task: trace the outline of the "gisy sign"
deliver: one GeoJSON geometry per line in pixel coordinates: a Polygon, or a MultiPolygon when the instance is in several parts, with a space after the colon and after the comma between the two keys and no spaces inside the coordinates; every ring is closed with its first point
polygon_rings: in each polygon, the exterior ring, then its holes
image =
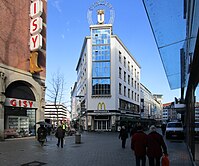
{"type": "Polygon", "coordinates": [[[31,22],[30,23],[30,35],[31,33],[30,40],[30,51],[36,51],[42,48],[42,35],[40,34],[42,30],[43,22],[42,18],[40,16],[42,15],[43,11],[43,2],[40,0],[31,0],[30,11],[31,22]]]}

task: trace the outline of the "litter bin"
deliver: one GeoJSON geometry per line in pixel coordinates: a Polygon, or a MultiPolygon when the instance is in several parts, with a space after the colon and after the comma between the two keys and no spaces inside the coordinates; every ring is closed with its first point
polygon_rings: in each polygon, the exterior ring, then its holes
{"type": "Polygon", "coordinates": [[[80,144],[81,142],[81,135],[78,131],[75,135],[75,142],[76,144],[80,144]]]}

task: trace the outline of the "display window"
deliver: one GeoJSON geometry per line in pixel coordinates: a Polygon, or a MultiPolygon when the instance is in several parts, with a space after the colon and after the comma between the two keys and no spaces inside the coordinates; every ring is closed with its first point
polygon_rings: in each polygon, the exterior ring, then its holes
{"type": "Polygon", "coordinates": [[[5,115],[5,138],[14,138],[31,136],[35,136],[36,134],[35,130],[36,130],[35,126],[36,122],[36,113],[35,109],[18,109],[6,108],[5,115]]]}

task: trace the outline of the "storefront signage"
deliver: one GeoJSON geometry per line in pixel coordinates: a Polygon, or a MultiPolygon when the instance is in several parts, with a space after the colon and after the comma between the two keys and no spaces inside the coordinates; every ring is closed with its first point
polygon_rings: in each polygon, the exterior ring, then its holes
{"type": "Polygon", "coordinates": [[[11,98],[6,98],[5,105],[6,106],[16,107],[31,108],[36,108],[36,102],[34,101],[21,99],[11,98]]]}
{"type": "MultiPolygon", "coordinates": [[[[93,18],[92,14],[94,10],[94,9],[101,8],[101,11],[104,7],[104,10],[108,8],[108,9],[110,12],[110,18],[108,23],[111,24],[115,23],[114,22],[115,12],[112,5],[104,0],[98,0],[98,1],[93,3],[88,10],[87,15],[87,17],[89,25],[94,25],[94,23],[92,19],[93,18]]],[[[102,23],[101,20],[100,23],[102,23]]],[[[98,20],[99,22],[99,19],[98,20]]],[[[103,21],[104,23],[104,20],[103,21]]]]}
{"type": "Polygon", "coordinates": [[[42,26],[43,22],[43,21],[41,17],[36,18],[31,20],[30,32],[32,35],[39,34],[42,30],[43,24],[42,26]]]}
{"type": "Polygon", "coordinates": [[[42,37],[40,33],[42,31],[43,21],[41,17],[40,16],[42,15],[43,11],[43,2],[40,0],[33,0],[31,1],[30,10],[30,15],[31,19],[30,26],[30,35],[31,33],[30,42],[30,51],[36,51],[42,48],[42,37]]]}
{"type": "Polygon", "coordinates": [[[106,106],[104,102],[99,102],[97,106],[97,110],[106,110],[106,106]]]}
{"type": "Polygon", "coordinates": [[[41,16],[41,15],[43,12],[43,2],[40,0],[31,0],[30,13],[30,17],[33,18],[40,16],[41,16]]]}

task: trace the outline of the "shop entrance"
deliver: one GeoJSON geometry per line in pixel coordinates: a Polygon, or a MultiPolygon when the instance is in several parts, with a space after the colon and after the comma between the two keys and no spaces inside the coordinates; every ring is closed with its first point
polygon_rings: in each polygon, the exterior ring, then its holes
{"type": "Polygon", "coordinates": [[[94,121],[94,130],[97,131],[109,131],[110,129],[110,120],[109,116],[105,116],[101,115],[99,116],[95,116],[94,121]]]}
{"type": "Polygon", "coordinates": [[[97,120],[93,123],[95,123],[95,130],[98,131],[108,131],[110,128],[110,122],[108,121],[103,120],[101,121],[97,120]]]}
{"type": "Polygon", "coordinates": [[[35,131],[36,129],[36,106],[35,97],[31,89],[30,90],[31,85],[28,83],[22,81],[18,81],[9,85],[5,92],[6,97],[4,117],[4,134],[5,138],[16,137],[20,137],[33,136],[37,133],[35,131]]]}

